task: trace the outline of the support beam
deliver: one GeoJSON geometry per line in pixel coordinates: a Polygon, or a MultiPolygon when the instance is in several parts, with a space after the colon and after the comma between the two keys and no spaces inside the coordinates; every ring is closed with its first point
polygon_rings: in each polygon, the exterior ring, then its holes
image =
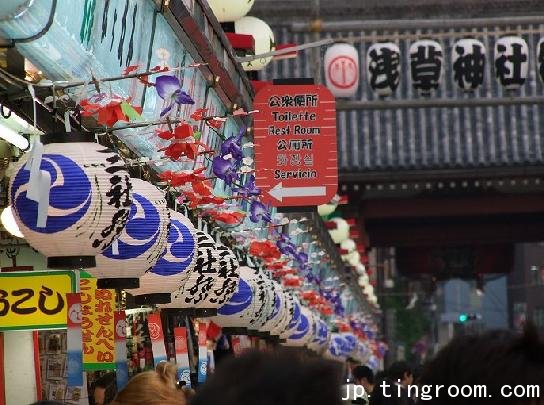
{"type": "MultiPolygon", "coordinates": [[[[379,20],[326,21],[320,23],[319,28],[321,32],[333,32],[385,30],[391,31],[400,30],[420,30],[429,29],[448,30],[458,28],[479,28],[499,26],[517,27],[519,25],[540,24],[544,24],[544,16],[539,15],[533,16],[517,16],[486,18],[471,18],[453,19],[449,18],[439,19],[379,20]]],[[[292,32],[306,32],[315,31],[315,23],[308,23],[296,22],[291,25],[292,32]]]]}
{"type": "Polygon", "coordinates": [[[453,108],[476,107],[489,107],[500,106],[523,105],[544,104],[544,96],[512,97],[503,97],[475,98],[439,98],[417,99],[399,99],[368,101],[338,101],[336,106],[338,111],[365,110],[409,109],[412,108],[453,108]]]}

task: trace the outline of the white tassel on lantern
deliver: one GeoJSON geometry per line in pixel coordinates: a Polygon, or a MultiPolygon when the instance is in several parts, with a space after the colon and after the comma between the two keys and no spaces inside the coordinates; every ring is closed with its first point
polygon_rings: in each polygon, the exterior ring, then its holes
{"type": "MultiPolygon", "coordinates": [[[[128,219],[132,201],[130,177],[122,159],[114,152],[89,140],[94,138],[84,134],[68,133],[45,135],[41,137],[44,145],[42,155],[38,149],[36,156],[31,154],[22,158],[10,181],[10,199],[16,223],[30,245],[48,258],[48,267],[58,269],[69,269],[90,268],[95,266],[95,256],[110,246],[123,230],[128,219]],[[47,193],[46,187],[49,191],[48,201],[43,200],[47,193]],[[33,161],[27,166],[27,158],[33,161]],[[47,177],[52,178],[47,185],[47,177]],[[30,191],[31,181],[34,185],[30,191]],[[45,209],[46,215],[41,211],[45,209]]],[[[39,150],[39,144],[35,144],[39,150]]]]}
{"type": "Polygon", "coordinates": [[[250,10],[254,4],[254,0],[231,0],[227,1],[223,0],[208,0],[209,5],[219,22],[232,22],[238,20],[246,15],[250,10]]]}
{"type": "Polygon", "coordinates": [[[357,92],[359,85],[359,55],[357,49],[352,45],[344,43],[338,43],[329,47],[325,53],[324,62],[326,85],[335,97],[353,97],[357,92]]]}
{"type": "MultiPolygon", "coordinates": [[[[235,32],[238,34],[252,35],[255,42],[255,55],[267,53],[275,50],[274,33],[267,23],[255,17],[247,16],[235,21],[235,32]]],[[[261,70],[272,60],[272,56],[264,58],[260,58],[249,62],[242,63],[244,70],[249,71],[261,70]]]]}
{"type": "Polygon", "coordinates": [[[170,209],[170,225],[167,242],[162,256],[152,268],[150,271],[143,275],[140,281],[140,288],[128,291],[133,295],[137,296],[136,302],[141,304],[148,303],[167,303],[171,302],[173,294],[184,286],[195,266],[197,253],[196,230],[188,218],[182,214],[170,209]]]}
{"type": "Polygon", "coordinates": [[[170,218],[164,193],[148,182],[138,179],[131,179],[133,200],[127,224],[118,239],[101,254],[96,256],[96,267],[88,270],[90,274],[99,280],[99,288],[113,288],[122,289],[138,287],[140,278],[151,269],[164,253],[166,245],[170,218]]]}

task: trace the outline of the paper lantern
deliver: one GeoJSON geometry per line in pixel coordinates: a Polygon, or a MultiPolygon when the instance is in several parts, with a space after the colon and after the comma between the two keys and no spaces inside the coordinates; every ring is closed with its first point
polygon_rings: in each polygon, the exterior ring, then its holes
{"type": "Polygon", "coordinates": [[[219,308],[217,312],[217,316],[211,318],[212,321],[223,328],[246,328],[250,326],[250,322],[255,316],[257,305],[258,296],[256,290],[256,281],[258,274],[254,269],[242,265],[239,269],[239,280],[237,290],[224,305],[219,308]]]}
{"type": "Polygon", "coordinates": [[[299,321],[294,331],[287,339],[285,343],[286,346],[302,347],[309,343],[313,337],[313,315],[310,309],[306,307],[302,306],[301,309],[301,313],[299,321]]]}
{"type": "Polygon", "coordinates": [[[289,304],[289,311],[288,315],[289,321],[288,323],[280,334],[280,338],[285,339],[289,338],[295,331],[297,327],[300,318],[301,312],[301,306],[299,301],[292,293],[288,293],[288,298],[291,302],[289,304]]]}
{"type": "Polygon", "coordinates": [[[133,201],[126,226],[114,243],[100,254],[96,256],[96,267],[89,269],[89,273],[98,280],[99,288],[115,288],[122,289],[139,287],[139,278],[151,269],[163,254],[166,244],[170,218],[164,193],[148,182],[134,178],[130,180],[133,186],[132,193],[133,201]]]}
{"type": "Polygon", "coordinates": [[[279,283],[271,279],[271,281],[273,288],[273,299],[272,306],[265,323],[260,327],[260,331],[267,332],[272,335],[274,330],[282,320],[286,317],[287,309],[283,289],[279,283]]]}
{"type": "Polygon", "coordinates": [[[335,244],[339,244],[349,238],[349,230],[350,226],[349,226],[348,222],[341,218],[334,218],[330,221],[336,225],[336,229],[329,229],[329,233],[335,244]]]}
{"type": "Polygon", "coordinates": [[[409,50],[410,60],[410,68],[413,87],[421,94],[426,96],[430,95],[432,91],[438,89],[443,69],[443,51],[441,46],[437,41],[431,40],[420,40],[415,42],[411,45],[409,50]]]}
{"type": "Polygon", "coordinates": [[[331,46],[327,50],[324,57],[324,64],[326,85],[331,92],[335,97],[353,97],[357,92],[359,84],[359,54],[355,47],[349,44],[340,43],[331,46]]]}
{"type": "Polygon", "coordinates": [[[246,15],[250,10],[254,4],[254,0],[208,0],[208,3],[214,14],[219,22],[232,22],[238,20],[246,15]]]}
{"type": "Polygon", "coordinates": [[[325,357],[329,359],[341,362],[345,362],[346,358],[345,354],[346,350],[346,343],[344,339],[341,334],[337,333],[332,333],[329,342],[327,349],[324,354],[324,358],[325,357]]]}
{"type": "Polygon", "coordinates": [[[348,332],[344,332],[341,334],[345,342],[344,354],[348,357],[353,357],[356,353],[358,350],[358,338],[352,333],[348,332]]]}
{"type": "Polygon", "coordinates": [[[250,333],[257,335],[267,335],[263,329],[264,326],[274,310],[275,299],[274,290],[274,285],[271,279],[270,279],[261,271],[258,272],[257,291],[256,289],[257,297],[256,302],[259,304],[253,320],[251,321],[249,329],[250,333]]]}
{"type": "Polygon", "coordinates": [[[94,142],[94,134],[64,133],[46,135],[39,137],[45,146],[38,142],[34,144],[33,150],[22,158],[10,181],[10,198],[16,223],[30,245],[48,258],[48,268],[67,269],[90,268],[95,266],[95,256],[110,246],[123,230],[128,219],[132,201],[130,176],[121,157],[109,149],[94,142]]]}
{"type": "Polygon", "coordinates": [[[536,58],[537,56],[537,61],[538,73],[540,78],[544,83],[544,38],[543,38],[539,40],[537,47],[537,53],[536,58]]]}
{"type": "MultiPolygon", "coordinates": [[[[235,32],[238,34],[253,35],[255,42],[255,55],[267,53],[275,50],[275,44],[273,31],[265,22],[255,17],[247,16],[235,21],[235,32]]],[[[272,56],[264,58],[260,58],[249,62],[242,63],[244,70],[249,71],[261,70],[272,60],[272,56]]]]}
{"type": "Polygon", "coordinates": [[[452,68],[455,81],[462,91],[473,91],[483,84],[486,61],[486,49],[482,42],[471,38],[464,38],[459,40],[454,44],[452,52],[452,68]]]}
{"type": "Polygon", "coordinates": [[[330,332],[328,327],[326,323],[321,319],[315,316],[314,321],[315,324],[314,329],[314,336],[312,340],[308,345],[308,347],[316,352],[320,353],[328,344],[330,337],[330,332]]]}
{"type": "Polygon", "coordinates": [[[367,72],[369,85],[378,95],[383,97],[392,95],[397,88],[400,82],[400,69],[401,65],[400,56],[400,50],[398,46],[391,42],[375,43],[368,49],[367,56],[367,72]]]}
{"type": "Polygon", "coordinates": [[[294,301],[293,297],[282,289],[280,284],[280,292],[278,295],[280,302],[279,309],[279,313],[275,317],[277,320],[276,324],[271,328],[270,334],[273,336],[281,336],[286,329],[291,320],[294,309],[294,301]]]}
{"type": "Polygon", "coordinates": [[[195,267],[189,274],[186,282],[179,293],[183,300],[182,308],[195,308],[203,310],[211,315],[219,308],[229,300],[236,291],[238,284],[239,277],[238,270],[238,262],[233,252],[226,247],[216,242],[206,233],[198,230],[196,234],[197,240],[197,257],[195,267]]]}
{"type": "Polygon", "coordinates": [[[523,38],[514,36],[506,36],[498,39],[495,45],[495,74],[498,81],[506,90],[515,90],[520,88],[525,82],[528,76],[529,58],[528,46],[526,42],[523,38]]]}
{"type": "Polygon", "coordinates": [[[150,271],[143,275],[140,281],[140,288],[128,291],[132,294],[136,296],[136,303],[141,304],[161,304],[171,302],[173,294],[184,286],[196,264],[197,250],[196,236],[197,232],[190,220],[185,215],[169,209],[170,215],[170,226],[166,245],[163,250],[163,254],[150,271]]]}

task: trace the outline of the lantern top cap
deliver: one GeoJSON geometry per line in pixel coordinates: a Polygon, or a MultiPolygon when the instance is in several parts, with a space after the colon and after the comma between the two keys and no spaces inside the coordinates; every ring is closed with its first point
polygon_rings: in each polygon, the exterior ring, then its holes
{"type": "Polygon", "coordinates": [[[54,133],[48,133],[40,136],[40,140],[44,145],[48,144],[57,143],[86,142],[95,142],[95,137],[93,133],[77,132],[58,132],[54,133]]]}

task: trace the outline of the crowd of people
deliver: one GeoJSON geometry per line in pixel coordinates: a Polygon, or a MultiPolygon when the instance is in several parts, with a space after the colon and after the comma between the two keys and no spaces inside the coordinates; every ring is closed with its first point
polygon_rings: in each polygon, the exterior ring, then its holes
{"type": "MultiPolygon", "coordinates": [[[[98,405],[300,405],[384,405],[441,404],[544,405],[544,342],[533,327],[528,327],[523,335],[508,331],[490,332],[486,334],[456,338],[423,367],[421,373],[415,371],[405,362],[394,363],[384,371],[375,375],[372,369],[364,365],[357,365],[349,370],[350,381],[346,384],[345,370],[340,363],[325,360],[305,352],[290,350],[263,352],[248,352],[240,356],[226,359],[218,366],[215,373],[195,392],[179,385],[176,380],[176,368],[172,363],[162,362],[154,370],[135,375],[110,403],[104,399],[109,386],[102,381],[95,385],[94,402],[98,405]],[[449,396],[447,391],[442,391],[442,395],[421,395],[424,386],[439,387],[471,385],[481,385],[487,387],[487,396],[483,398],[472,396],[449,396]],[[505,396],[500,387],[506,386],[533,386],[540,387],[538,396],[524,397],[505,396]]],[[[52,405],[57,403],[42,401],[38,405],[52,405]]]]}

